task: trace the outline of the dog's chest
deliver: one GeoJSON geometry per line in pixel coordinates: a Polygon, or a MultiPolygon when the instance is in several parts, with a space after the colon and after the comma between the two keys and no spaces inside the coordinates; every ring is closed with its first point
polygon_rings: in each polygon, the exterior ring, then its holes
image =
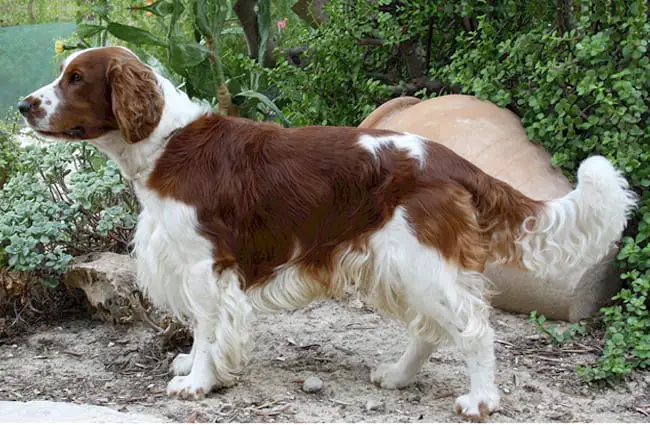
{"type": "Polygon", "coordinates": [[[198,232],[198,223],[195,209],[191,206],[169,199],[161,199],[151,193],[138,193],[143,206],[134,237],[138,276],[138,285],[143,292],[150,297],[156,306],[169,309],[178,316],[188,315],[194,309],[192,300],[187,297],[187,293],[194,293],[199,288],[212,283],[213,248],[211,243],[198,232]]]}

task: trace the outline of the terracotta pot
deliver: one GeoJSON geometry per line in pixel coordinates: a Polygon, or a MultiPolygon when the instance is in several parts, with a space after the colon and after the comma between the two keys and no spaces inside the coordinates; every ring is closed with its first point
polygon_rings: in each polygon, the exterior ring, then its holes
{"type": "MultiPolygon", "coordinates": [[[[534,199],[545,200],[562,197],[573,188],[559,169],[552,167],[550,154],[528,139],[518,117],[510,111],[471,96],[461,95],[449,95],[423,101],[410,97],[394,99],[382,105],[370,114],[359,126],[365,128],[380,128],[419,134],[446,146],[473,163],[489,174],[506,182],[534,199]]],[[[550,318],[574,321],[587,317],[595,312],[619,290],[620,284],[616,271],[611,263],[616,253],[614,249],[601,263],[591,268],[579,270],[561,280],[538,279],[523,270],[496,266],[489,266],[485,274],[495,283],[497,293],[492,300],[493,305],[502,309],[527,314],[534,309],[550,318]]]]}

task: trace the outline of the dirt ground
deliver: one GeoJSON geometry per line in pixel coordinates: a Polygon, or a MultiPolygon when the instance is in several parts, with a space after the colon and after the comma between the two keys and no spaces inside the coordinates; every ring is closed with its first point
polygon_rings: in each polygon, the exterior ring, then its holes
{"type": "MultiPolygon", "coordinates": [[[[0,399],[24,401],[38,399],[105,405],[119,410],[153,414],[164,420],[207,422],[462,422],[453,411],[454,398],[467,390],[468,382],[464,365],[454,347],[446,347],[435,353],[411,385],[399,391],[382,390],[371,384],[369,378],[371,368],[383,362],[398,358],[406,343],[405,329],[401,324],[386,319],[351,298],[342,302],[321,302],[303,310],[273,315],[259,315],[255,324],[251,362],[236,386],[210,395],[201,402],[171,400],[165,394],[169,365],[175,354],[164,349],[159,338],[147,327],[115,325],[79,318],[36,326],[28,333],[0,341],[0,399]],[[307,394],[302,391],[302,381],[312,375],[323,380],[321,392],[307,394]]],[[[495,310],[492,316],[497,335],[498,383],[502,396],[501,409],[492,415],[490,422],[650,422],[650,372],[636,373],[627,381],[612,389],[589,386],[575,379],[575,365],[595,360],[598,354],[597,341],[586,340],[557,347],[547,344],[525,317],[495,310]]]]}

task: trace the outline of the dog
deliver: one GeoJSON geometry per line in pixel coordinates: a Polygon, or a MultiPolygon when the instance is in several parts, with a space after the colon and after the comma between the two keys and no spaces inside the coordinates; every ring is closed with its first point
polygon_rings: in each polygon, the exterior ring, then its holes
{"type": "Polygon", "coordinates": [[[134,235],[138,286],[156,304],[192,326],[194,341],[190,353],[177,355],[171,367],[175,376],[167,386],[168,395],[197,400],[213,389],[231,385],[247,360],[248,333],[253,312],[300,308],[321,297],[340,298],[348,288],[365,297],[372,306],[407,324],[410,341],[398,362],[384,364],[372,371],[370,380],[382,388],[395,389],[408,385],[436,347],[447,340],[456,344],[465,358],[470,379],[470,391],[454,400],[457,413],[481,421],[499,405],[499,392],[495,383],[494,333],[489,323],[488,282],[482,273],[488,262],[523,268],[538,276],[551,276],[600,261],[621,236],[636,200],[626,181],[607,159],[593,155],[579,166],[577,188],[562,198],[549,201],[532,200],[502,181],[489,176],[444,146],[419,136],[383,130],[320,126],[289,128],[216,114],[204,103],[194,101],[124,47],[109,47],[80,50],[63,61],[59,77],[20,101],[19,110],[34,132],[48,139],[91,142],[118,164],[124,177],[132,181],[142,208],[134,235]]]}

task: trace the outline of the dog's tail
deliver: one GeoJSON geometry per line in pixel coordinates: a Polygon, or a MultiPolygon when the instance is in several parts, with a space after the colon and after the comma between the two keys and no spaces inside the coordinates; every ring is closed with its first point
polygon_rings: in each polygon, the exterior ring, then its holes
{"type": "Polygon", "coordinates": [[[621,237],[629,215],[636,205],[636,194],[628,189],[628,183],[605,157],[594,156],[585,160],[579,167],[577,188],[562,198],[546,202],[532,200],[510,186],[496,179],[483,180],[480,190],[474,183],[474,193],[479,223],[484,230],[491,262],[514,263],[539,276],[557,276],[572,269],[591,266],[599,261],[607,254],[614,243],[621,237]]]}

